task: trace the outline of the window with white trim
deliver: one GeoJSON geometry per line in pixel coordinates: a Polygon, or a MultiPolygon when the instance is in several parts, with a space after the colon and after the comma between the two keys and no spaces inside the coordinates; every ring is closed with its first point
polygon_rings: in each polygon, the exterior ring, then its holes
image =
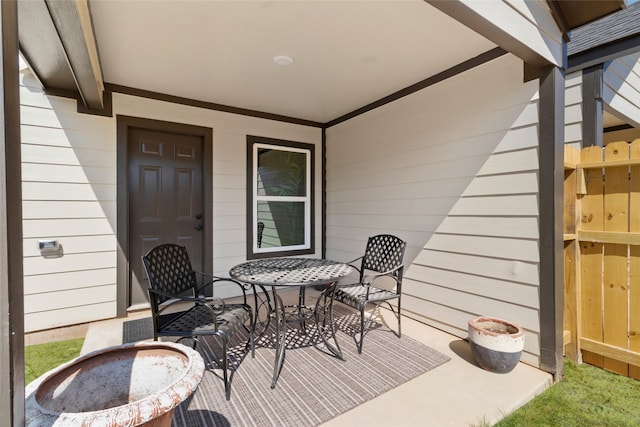
{"type": "Polygon", "coordinates": [[[272,256],[282,256],[313,253],[313,185],[314,145],[253,136],[247,136],[248,147],[247,199],[247,258],[256,258],[272,256]]]}

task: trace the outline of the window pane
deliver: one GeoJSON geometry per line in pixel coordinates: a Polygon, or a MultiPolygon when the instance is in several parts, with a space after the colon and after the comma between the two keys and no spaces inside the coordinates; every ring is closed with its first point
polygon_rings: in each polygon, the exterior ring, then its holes
{"type": "Polygon", "coordinates": [[[247,214],[247,259],[285,255],[310,254],[315,252],[314,225],[313,208],[314,182],[312,174],[314,170],[314,145],[311,144],[247,135],[247,172],[248,182],[247,203],[250,208],[247,214]]]}
{"type": "Polygon", "coordinates": [[[257,194],[261,196],[306,196],[306,153],[279,150],[268,148],[259,148],[258,153],[257,194]]]}
{"type": "Polygon", "coordinates": [[[259,201],[257,205],[257,222],[262,222],[264,226],[260,248],[296,246],[305,244],[305,202],[293,202],[259,201]]]}

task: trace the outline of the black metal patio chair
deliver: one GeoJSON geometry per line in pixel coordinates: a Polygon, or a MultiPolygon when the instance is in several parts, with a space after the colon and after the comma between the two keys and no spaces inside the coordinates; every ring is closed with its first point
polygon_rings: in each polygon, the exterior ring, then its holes
{"type": "Polygon", "coordinates": [[[205,275],[193,270],[186,248],[175,244],[163,244],[150,250],[142,259],[149,281],[149,295],[153,321],[154,341],[161,337],[179,337],[179,340],[192,339],[194,349],[201,337],[211,336],[216,338],[221,348],[221,354],[215,356],[224,376],[226,400],[230,399],[229,357],[228,357],[229,341],[244,329],[249,335],[245,348],[245,352],[250,349],[254,357],[254,319],[252,307],[247,304],[247,290],[244,285],[232,279],[205,275]],[[242,291],[242,303],[228,303],[219,298],[203,296],[206,287],[212,287],[221,282],[236,283],[242,291]],[[198,275],[202,276],[203,285],[198,284],[198,275]]]}
{"type": "Polygon", "coordinates": [[[367,243],[364,255],[349,262],[359,273],[359,282],[339,286],[334,295],[334,299],[359,311],[360,319],[360,339],[355,338],[359,354],[361,354],[365,332],[370,326],[377,310],[382,303],[386,303],[396,317],[398,322],[396,336],[401,337],[401,298],[403,271],[403,259],[406,246],[406,242],[393,235],[384,234],[370,237],[367,243]],[[365,309],[371,303],[373,307],[365,323],[365,309]],[[353,265],[357,260],[361,260],[360,266],[353,265]],[[390,303],[395,300],[397,309],[390,303]]]}

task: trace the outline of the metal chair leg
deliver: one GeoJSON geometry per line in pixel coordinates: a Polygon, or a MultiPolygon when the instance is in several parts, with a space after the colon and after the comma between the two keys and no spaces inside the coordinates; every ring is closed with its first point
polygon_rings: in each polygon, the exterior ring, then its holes
{"type": "Polygon", "coordinates": [[[400,304],[398,303],[397,311],[398,327],[398,336],[400,339],[401,335],[401,317],[400,304]]]}
{"type": "Polygon", "coordinates": [[[227,345],[226,340],[222,340],[222,349],[223,359],[222,363],[223,375],[225,387],[225,392],[226,400],[230,400],[230,383],[228,371],[229,367],[229,362],[227,352],[227,345]]]}
{"type": "Polygon", "coordinates": [[[364,305],[361,305],[360,310],[360,339],[358,343],[357,342],[358,353],[361,354],[362,350],[364,336],[365,326],[365,315],[364,311],[365,307],[364,305]]]}

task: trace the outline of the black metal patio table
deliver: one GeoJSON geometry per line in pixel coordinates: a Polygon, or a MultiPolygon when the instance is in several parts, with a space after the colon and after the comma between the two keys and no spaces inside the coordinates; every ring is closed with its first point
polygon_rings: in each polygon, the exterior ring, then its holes
{"type": "Polygon", "coordinates": [[[241,282],[257,285],[261,288],[270,287],[273,298],[274,305],[268,304],[267,327],[271,317],[275,317],[276,339],[276,354],[271,388],[275,388],[278,379],[283,366],[286,346],[286,322],[293,319],[301,324],[302,333],[306,333],[305,324],[306,320],[313,317],[317,325],[319,334],[328,350],[335,356],[344,360],[335,333],[332,311],[333,301],[333,295],[339,279],[351,273],[352,267],[344,263],[324,259],[302,258],[269,258],[250,261],[234,266],[229,273],[231,277],[241,282]],[[299,293],[298,305],[284,305],[282,299],[276,290],[282,287],[299,287],[299,293]],[[305,291],[308,286],[327,285],[320,295],[315,306],[306,306],[305,301],[305,291]],[[326,334],[332,335],[333,345],[328,340],[326,334]],[[289,307],[292,311],[286,312],[289,307]]]}

